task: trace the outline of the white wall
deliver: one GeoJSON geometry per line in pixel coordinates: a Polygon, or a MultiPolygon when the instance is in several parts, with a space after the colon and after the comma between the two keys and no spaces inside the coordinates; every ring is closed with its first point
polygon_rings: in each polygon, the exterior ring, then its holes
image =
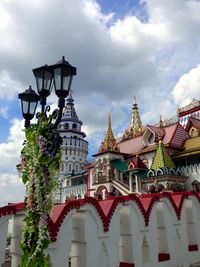
{"type": "MultiPolygon", "coordinates": [[[[86,198],[85,205],[82,200],[80,209],[72,209],[65,217],[58,233],[56,242],[54,242],[46,252],[51,258],[51,267],[68,266],[68,257],[71,256],[71,267],[118,267],[121,261],[131,264],[135,263],[135,267],[187,267],[200,261],[200,202],[198,197],[191,193],[187,195],[181,194],[172,194],[172,198],[167,195],[160,195],[159,201],[155,201],[154,197],[130,199],[128,196],[116,198],[115,200],[107,200],[103,203],[105,214],[102,210],[97,201],[91,198],[86,198]],[[105,231],[105,221],[110,212],[108,231],[105,231]],[[159,254],[162,259],[169,255],[170,259],[163,261],[158,260],[159,254]],[[181,215],[179,220],[177,215],[180,208],[181,215]],[[189,251],[188,247],[189,246],[195,251],[189,251]],[[117,199],[121,203],[114,204],[117,199]],[[183,202],[182,208],[178,205],[183,202]],[[198,247],[198,251],[193,249],[198,247]],[[149,224],[147,221],[149,215],[149,224]],[[142,204],[139,206],[140,200],[142,204]],[[177,204],[177,209],[174,208],[177,204]]],[[[16,230],[20,234],[20,221],[18,217],[14,215],[14,223],[18,225],[13,226],[13,237],[17,236],[16,230]]],[[[14,258],[18,251],[16,239],[12,239],[12,245],[16,247],[12,251],[14,258]]],[[[13,263],[11,267],[18,267],[18,265],[13,263]]]]}

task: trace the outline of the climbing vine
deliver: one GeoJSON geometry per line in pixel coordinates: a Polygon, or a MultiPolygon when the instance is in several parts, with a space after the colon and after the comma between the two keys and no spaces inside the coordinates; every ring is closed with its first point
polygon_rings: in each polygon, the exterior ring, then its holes
{"type": "Polygon", "coordinates": [[[44,252],[50,243],[50,239],[48,231],[47,219],[53,206],[55,192],[57,185],[57,180],[56,178],[59,172],[61,164],[61,154],[59,149],[61,142],[58,132],[51,127],[55,114],[48,117],[43,112],[40,116],[38,125],[32,124],[29,128],[25,129],[25,139],[21,153],[21,162],[18,166],[18,170],[22,175],[22,180],[26,187],[25,202],[26,206],[24,224],[24,228],[21,243],[21,247],[23,251],[22,261],[21,262],[20,267],[44,267],[48,266],[48,259],[44,252]]]}

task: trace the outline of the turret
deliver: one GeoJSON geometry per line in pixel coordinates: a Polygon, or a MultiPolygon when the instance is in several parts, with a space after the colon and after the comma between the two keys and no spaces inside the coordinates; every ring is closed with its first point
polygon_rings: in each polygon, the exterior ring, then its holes
{"type": "Polygon", "coordinates": [[[60,134],[63,139],[62,150],[62,162],[63,160],[62,169],[62,174],[64,175],[77,174],[81,172],[82,165],[86,163],[88,152],[88,142],[84,139],[87,135],[81,131],[82,121],[78,117],[74,105],[74,100],[71,93],[70,93],[66,103],[61,121],[59,128],[60,134]]]}

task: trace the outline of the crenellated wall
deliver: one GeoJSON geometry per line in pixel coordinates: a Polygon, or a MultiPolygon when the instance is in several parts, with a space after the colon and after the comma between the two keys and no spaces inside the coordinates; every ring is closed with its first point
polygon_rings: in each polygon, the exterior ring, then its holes
{"type": "MultiPolygon", "coordinates": [[[[51,263],[51,267],[68,266],[69,259],[71,259],[71,267],[170,267],[183,267],[200,266],[200,194],[192,192],[184,193],[164,193],[157,195],[148,195],[141,197],[133,195],[111,198],[107,200],[99,201],[93,198],[88,197],[84,199],[69,201],[64,204],[55,205],[52,213],[48,220],[48,225],[52,243],[46,252],[49,256],[51,263]]],[[[17,205],[17,213],[13,215],[12,250],[12,267],[18,267],[19,258],[20,256],[18,243],[14,237],[19,236],[22,226],[23,210],[17,205]]]]}

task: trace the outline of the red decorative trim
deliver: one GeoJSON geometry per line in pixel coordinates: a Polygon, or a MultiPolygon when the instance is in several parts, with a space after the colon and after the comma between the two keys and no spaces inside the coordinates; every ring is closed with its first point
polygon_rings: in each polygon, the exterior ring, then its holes
{"type": "Polygon", "coordinates": [[[178,220],[180,220],[181,216],[181,213],[183,205],[184,200],[187,199],[190,194],[186,193],[188,192],[182,193],[173,193],[163,192],[163,197],[164,197],[168,198],[172,205],[174,209],[178,220]]]}
{"type": "Polygon", "coordinates": [[[193,252],[194,251],[198,251],[198,245],[196,244],[192,244],[188,245],[188,251],[193,252]]]}
{"type": "Polygon", "coordinates": [[[130,263],[120,262],[120,263],[119,267],[135,267],[135,264],[134,263],[130,263]]]}
{"type": "Polygon", "coordinates": [[[105,232],[109,231],[109,228],[111,220],[115,210],[116,209],[118,204],[124,202],[124,201],[123,197],[115,197],[115,199],[112,199],[106,200],[102,201],[102,205],[103,203],[105,204],[105,201],[109,204],[107,205],[108,209],[106,211],[105,206],[105,205],[100,206],[101,201],[99,201],[94,198],[90,197],[86,197],[84,200],[84,204],[92,204],[96,209],[100,217],[103,224],[103,227],[105,232]]]}
{"type": "Polygon", "coordinates": [[[12,214],[16,214],[16,206],[12,205],[8,205],[8,206],[1,207],[0,210],[0,217],[1,217],[12,214]]]}
{"type": "Polygon", "coordinates": [[[180,113],[179,114],[179,118],[181,118],[186,115],[193,113],[199,110],[199,105],[198,107],[192,108],[186,111],[184,111],[180,113]]]}
{"type": "MultiPolygon", "coordinates": [[[[173,193],[164,192],[159,194],[150,194],[139,197],[134,194],[124,196],[114,197],[110,197],[106,200],[98,201],[97,199],[90,197],[85,197],[85,199],[68,201],[65,203],[54,206],[52,213],[48,216],[47,220],[49,229],[50,236],[52,241],[56,241],[58,233],[63,221],[69,212],[73,209],[77,209],[81,206],[84,206],[85,204],[89,204],[93,205],[100,217],[103,225],[103,228],[105,232],[109,231],[110,224],[114,213],[119,203],[127,202],[131,201],[136,202],[143,216],[145,225],[148,226],[152,209],[155,203],[164,198],[167,198],[170,202],[179,221],[181,218],[181,213],[183,205],[184,200],[191,196],[193,196],[197,198],[200,203],[200,193],[195,192],[191,192],[173,193]]],[[[15,204],[11,204],[7,206],[0,208],[0,217],[9,214],[14,214],[19,211],[25,208],[25,203],[17,203],[15,204]]]]}
{"type": "Polygon", "coordinates": [[[158,261],[161,262],[170,260],[170,254],[168,253],[159,253],[158,256],[158,261]]]}
{"type": "Polygon", "coordinates": [[[132,194],[130,194],[129,197],[130,200],[134,200],[137,204],[140,210],[141,211],[144,218],[145,225],[148,226],[149,222],[150,214],[151,216],[151,211],[155,203],[159,201],[159,197],[155,195],[151,196],[151,195],[146,196],[148,197],[137,197],[136,195],[132,194]]]}
{"type": "Polygon", "coordinates": [[[50,237],[53,242],[57,240],[57,236],[60,228],[65,218],[69,212],[73,209],[77,209],[80,207],[80,203],[79,200],[73,200],[75,201],[70,201],[64,204],[56,205],[55,204],[54,209],[51,215],[47,217],[47,222],[49,230],[50,237]],[[56,213],[58,213],[58,216],[55,215],[57,215],[56,213]],[[56,211],[57,208],[57,212],[56,211]]]}

